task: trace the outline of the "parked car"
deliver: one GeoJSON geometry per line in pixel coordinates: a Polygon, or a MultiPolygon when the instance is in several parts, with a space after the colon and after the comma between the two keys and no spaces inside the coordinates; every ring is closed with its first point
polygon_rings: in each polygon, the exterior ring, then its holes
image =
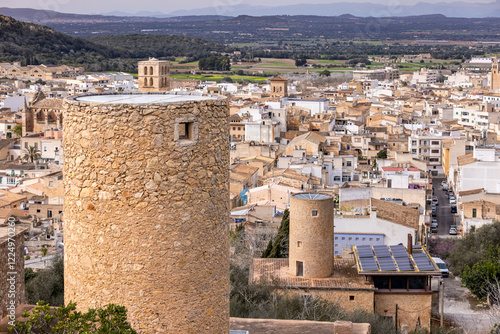
{"type": "Polygon", "coordinates": [[[433,219],[431,223],[431,227],[436,226],[434,227],[438,227],[438,221],[435,219],[433,219]]]}
{"type": "Polygon", "coordinates": [[[449,201],[450,204],[456,204],[456,200],[454,196],[450,196],[449,201]]]}
{"type": "Polygon", "coordinates": [[[451,205],[451,213],[457,213],[457,206],[455,205],[451,205]]]}
{"type": "Polygon", "coordinates": [[[441,181],[441,185],[443,188],[446,184],[447,186],[447,182],[445,181],[441,181]]]}
{"type": "Polygon", "coordinates": [[[443,191],[448,191],[449,189],[448,185],[446,184],[444,184],[442,188],[443,188],[443,191]]]}
{"type": "Polygon", "coordinates": [[[438,203],[438,199],[437,196],[433,196],[432,201],[432,203],[436,205],[437,207],[438,203]]]}
{"type": "Polygon", "coordinates": [[[432,217],[435,217],[436,215],[436,209],[434,206],[432,209],[432,217]]]}
{"type": "Polygon", "coordinates": [[[432,257],[433,260],[436,264],[440,270],[442,275],[442,277],[449,277],[449,271],[445,262],[439,258],[435,257],[432,257]]]}
{"type": "Polygon", "coordinates": [[[451,225],[449,230],[449,234],[452,235],[457,235],[457,227],[455,225],[451,225]]]}
{"type": "Polygon", "coordinates": [[[438,229],[437,226],[431,226],[430,231],[432,233],[438,233],[438,229]]]}

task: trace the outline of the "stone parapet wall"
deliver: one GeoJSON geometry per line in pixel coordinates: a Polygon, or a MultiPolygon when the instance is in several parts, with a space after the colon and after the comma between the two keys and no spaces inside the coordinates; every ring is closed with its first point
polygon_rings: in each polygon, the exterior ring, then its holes
{"type": "Polygon", "coordinates": [[[141,333],[228,333],[229,329],[229,135],[228,131],[229,109],[225,99],[149,104],[109,104],[82,102],[68,98],[65,102],[64,130],[65,242],[65,302],[75,301],[81,310],[113,303],[127,306],[130,323],[141,333]],[[181,122],[189,122],[191,138],[186,139],[179,138],[181,122]]]}

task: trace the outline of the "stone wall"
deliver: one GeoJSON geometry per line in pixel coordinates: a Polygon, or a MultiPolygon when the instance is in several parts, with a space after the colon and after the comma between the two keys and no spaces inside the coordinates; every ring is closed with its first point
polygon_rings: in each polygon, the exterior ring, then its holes
{"type": "Polygon", "coordinates": [[[324,194],[322,199],[308,199],[298,198],[297,195],[292,195],[290,202],[290,230],[289,253],[289,273],[292,275],[297,275],[297,261],[303,262],[303,277],[308,278],[323,278],[331,276],[333,272],[333,261],[334,247],[333,236],[334,232],[333,197],[324,194]]]}
{"type": "Polygon", "coordinates": [[[25,281],[24,280],[24,228],[16,227],[2,226],[0,229],[0,319],[10,314],[9,312],[12,308],[11,303],[14,302],[13,309],[24,302],[25,281]]]}
{"type": "Polygon", "coordinates": [[[412,228],[416,230],[419,228],[419,219],[420,213],[418,209],[413,208],[372,198],[372,207],[375,207],[377,212],[377,217],[388,221],[408,227],[412,228]]]}
{"type": "Polygon", "coordinates": [[[430,327],[432,296],[432,292],[418,293],[401,293],[401,294],[390,292],[392,293],[375,293],[375,312],[385,316],[390,316],[395,317],[395,305],[398,304],[398,324],[400,328],[407,325],[410,331],[415,330],[417,324],[419,321],[421,327],[429,329],[430,327]]]}
{"type": "Polygon", "coordinates": [[[313,295],[321,297],[331,302],[337,303],[344,309],[350,312],[358,310],[363,310],[369,312],[373,312],[374,308],[374,290],[347,290],[349,289],[341,290],[342,289],[334,290],[335,289],[327,290],[329,289],[315,290],[309,289],[308,292],[313,295]]]}
{"type": "Polygon", "coordinates": [[[141,333],[227,333],[229,329],[229,185],[229,139],[228,129],[229,111],[226,99],[204,100],[193,102],[167,102],[155,104],[108,104],[79,102],[72,98],[65,100],[64,134],[65,236],[65,301],[76,301],[80,310],[115,303],[127,306],[129,322],[141,333]],[[182,140],[179,129],[184,121],[189,123],[190,137],[182,140]]]}

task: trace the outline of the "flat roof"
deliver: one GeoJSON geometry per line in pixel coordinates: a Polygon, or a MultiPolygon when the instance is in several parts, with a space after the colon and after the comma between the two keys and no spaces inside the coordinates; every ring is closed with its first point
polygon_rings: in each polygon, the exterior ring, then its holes
{"type": "Polygon", "coordinates": [[[298,194],[294,194],[293,196],[300,199],[321,200],[331,198],[333,198],[329,195],[328,195],[320,193],[300,193],[298,194]]]}
{"type": "Polygon", "coordinates": [[[108,94],[86,95],[74,97],[74,100],[81,102],[115,104],[149,104],[174,103],[196,101],[213,100],[220,99],[220,97],[210,95],[196,94],[186,94],[164,93],[149,93],[145,94],[137,93],[131,94],[108,94]]]}

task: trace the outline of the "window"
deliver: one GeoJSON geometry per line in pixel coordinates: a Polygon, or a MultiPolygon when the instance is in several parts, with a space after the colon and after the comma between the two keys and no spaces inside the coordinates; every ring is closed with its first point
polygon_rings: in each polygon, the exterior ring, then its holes
{"type": "Polygon", "coordinates": [[[380,238],[376,238],[376,241],[380,241],[380,238]]]}
{"type": "Polygon", "coordinates": [[[416,154],[417,152],[417,150],[416,149],[412,149],[412,154],[416,154]]]}
{"type": "Polygon", "coordinates": [[[431,141],[431,145],[440,145],[440,142],[438,141],[431,141]]]}
{"type": "Polygon", "coordinates": [[[178,142],[182,145],[188,145],[193,144],[197,141],[198,137],[198,124],[194,118],[186,118],[184,119],[177,119],[175,124],[174,133],[174,141],[178,142]]]}
{"type": "Polygon", "coordinates": [[[38,214],[39,213],[42,211],[39,209],[36,210],[38,214]]]}
{"type": "Polygon", "coordinates": [[[317,216],[318,215],[318,211],[317,210],[313,210],[312,212],[312,216],[317,216]]]}
{"type": "Polygon", "coordinates": [[[362,241],[366,241],[366,237],[365,239],[363,236],[362,241]]]}
{"type": "Polygon", "coordinates": [[[25,142],[25,146],[24,144],[26,150],[27,148],[28,150],[28,142],[25,142]]]}
{"type": "Polygon", "coordinates": [[[335,240],[338,240],[338,237],[335,237],[335,240]]]}
{"type": "Polygon", "coordinates": [[[358,241],[359,241],[359,237],[356,237],[355,240],[358,241]]]}
{"type": "Polygon", "coordinates": [[[47,152],[47,148],[45,145],[43,148],[44,153],[45,152],[47,152]]]}
{"type": "Polygon", "coordinates": [[[297,248],[302,248],[302,241],[297,241],[297,248]]]}
{"type": "Polygon", "coordinates": [[[236,127],[233,127],[232,130],[235,131],[236,129],[236,127]]]}
{"type": "Polygon", "coordinates": [[[7,129],[11,129],[11,126],[9,125],[8,124],[7,129]]]}
{"type": "Polygon", "coordinates": [[[52,211],[51,210],[47,210],[47,218],[51,218],[52,216],[52,211]]]}
{"type": "Polygon", "coordinates": [[[355,297],[356,296],[350,295],[349,298],[350,301],[354,301],[355,297]]]}
{"type": "Polygon", "coordinates": [[[348,240],[352,240],[352,237],[349,237],[348,240]]]}
{"type": "Polygon", "coordinates": [[[435,149],[434,149],[430,151],[432,152],[430,153],[439,153],[439,150],[435,149]]]}
{"type": "Polygon", "coordinates": [[[242,130],[241,129],[241,127],[238,127],[238,131],[242,130]]]}
{"type": "Polygon", "coordinates": [[[472,214],[473,218],[476,218],[477,212],[478,211],[474,208],[473,207],[472,214]]]}
{"type": "Polygon", "coordinates": [[[338,247],[338,244],[333,245],[336,247],[338,247]]]}
{"type": "Polygon", "coordinates": [[[7,184],[10,185],[14,185],[16,184],[16,180],[15,178],[7,177],[7,184]]]}
{"type": "Polygon", "coordinates": [[[37,148],[38,148],[38,143],[34,143],[34,147],[37,148]]]}
{"type": "Polygon", "coordinates": [[[348,167],[352,166],[352,162],[351,161],[347,161],[346,164],[348,167]]]}
{"type": "Polygon", "coordinates": [[[53,181],[49,181],[49,187],[53,187],[53,181]]]}

